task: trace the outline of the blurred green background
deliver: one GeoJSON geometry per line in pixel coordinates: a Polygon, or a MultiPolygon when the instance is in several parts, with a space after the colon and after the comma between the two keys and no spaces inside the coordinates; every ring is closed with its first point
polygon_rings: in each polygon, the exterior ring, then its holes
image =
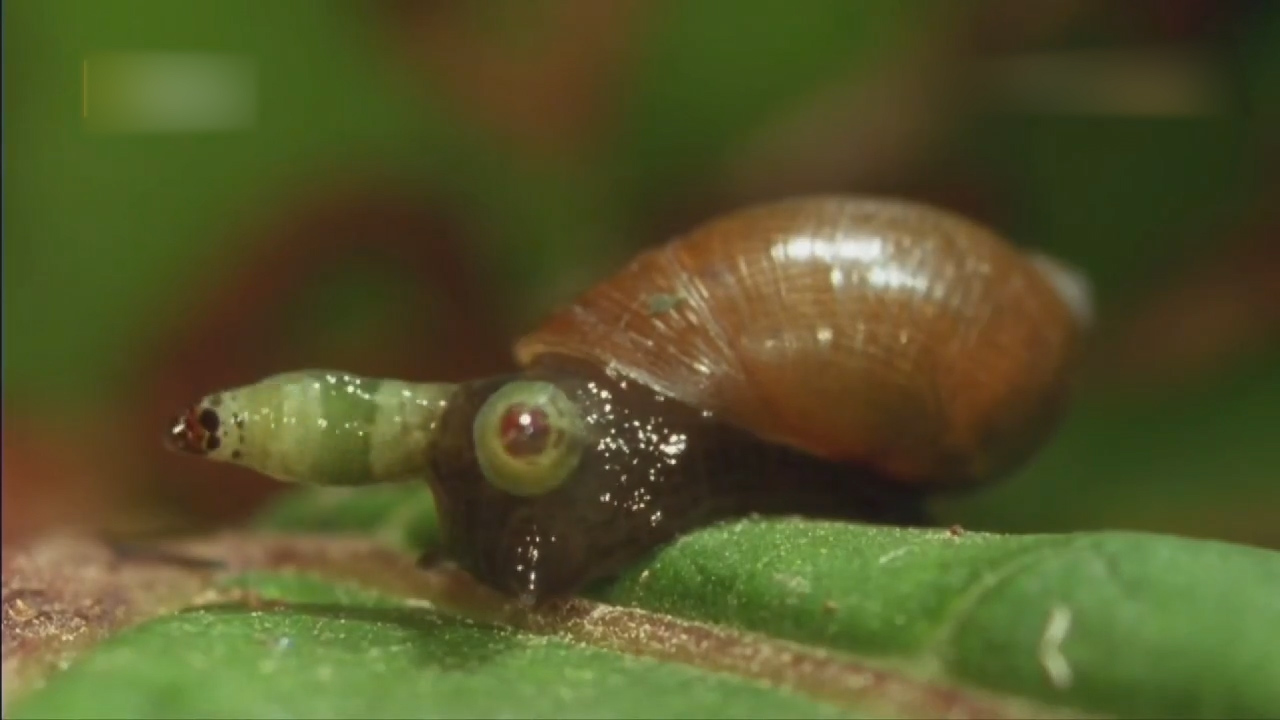
{"type": "Polygon", "coordinates": [[[1099,323],[1074,409],[1054,441],[1033,464],[1003,484],[942,508],[957,523],[1003,531],[1142,528],[1280,547],[1280,7],[1276,2],[1020,0],[572,0],[327,2],[322,0],[12,0],[4,4],[4,536],[11,543],[63,525],[125,533],[214,524],[241,518],[279,488],[247,472],[167,455],[159,443],[169,413],[204,392],[296,366],[332,366],[363,373],[456,380],[508,367],[510,340],[637,251],[713,214],[749,202],[808,192],[897,193],[948,206],[994,225],[1021,245],[1039,247],[1085,268],[1097,286],[1099,323]]]}

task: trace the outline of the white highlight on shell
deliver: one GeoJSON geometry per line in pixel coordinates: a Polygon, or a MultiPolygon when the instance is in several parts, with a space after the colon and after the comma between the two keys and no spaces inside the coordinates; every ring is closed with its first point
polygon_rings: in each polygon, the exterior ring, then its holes
{"type": "Polygon", "coordinates": [[[929,289],[931,282],[927,274],[907,272],[903,268],[891,265],[880,267],[871,268],[868,273],[868,280],[874,287],[890,290],[910,290],[914,292],[923,292],[929,289]]]}
{"type": "Polygon", "coordinates": [[[862,266],[860,273],[870,285],[888,290],[905,289],[920,292],[930,288],[931,282],[927,273],[914,271],[897,264],[886,262],[889,251],[887,240],[879,235],[861,235],[850,233],[843,233],[828,237],[800,235],[784,239],[773,245],[770,252],[776,262],[806,262],[815,261],[834,265],[829,274],[832,287],[841,287],[848,279],[839,264],[862,266]]]}
{"type": "Polygon", "coordinates": [[[873,265],[881,262],[886,253],[886,244],[884,238],[878,235],[856,235],[846,233],[827,238],[804,235],[796,235],[774,245],[770,252],[777,261],[804,261],[817,260],[829,263],[842,261],[873,265]]]}
{"type": "Polygon", "coordinates": [[[1095,312],[1094,307],[1094,292],[1090,281],[1083,271],[1061,260],[1044,254],[1032,253],[1029,259],[1051,284],[1061,298],[1066,303],[1081,326],[1087,328],[1093,325],[1095,312]]]}

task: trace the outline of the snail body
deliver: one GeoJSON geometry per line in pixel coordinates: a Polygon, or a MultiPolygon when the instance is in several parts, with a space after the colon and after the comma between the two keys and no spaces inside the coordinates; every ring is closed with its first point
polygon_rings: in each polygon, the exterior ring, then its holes
{"type": "Polygon", "coordinates": [[[783,513],[911,524],[923,521],[922,500],[933,492],[971,487],[1014,471],[1044,443],[1064,410],[1079,344],[1090,315],[1088,286],[1081,276],[1056,260],[1022,252],[979,224],[928,205],[886,198],[816,197],[775,202],[728,213],[642,255],[559,311],[514,345],[519,372],[455,385],[371,380],[331,371],[290,373],[204,398],[176,420],[169,435],[177,448],[247,466],[282,479],[344,485],[426,478],[436,499],[446,556],[501,591],[535,600],[572,593],[589,582],[615,573],[666,541],[711,522],[750,513],[783,513]]]}

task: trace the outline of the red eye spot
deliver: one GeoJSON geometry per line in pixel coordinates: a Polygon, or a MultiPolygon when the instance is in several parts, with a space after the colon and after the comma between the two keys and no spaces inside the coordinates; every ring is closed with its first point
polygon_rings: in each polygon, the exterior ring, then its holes
{"type": "Polygon", "coordinates": [[[553,435],[553,429],[546,411],[541,408],[520,403],[508,407],[502,416],[499,427],[503,448],[512,457],[530,457],[539,455],[547,449],[553,435]]]}

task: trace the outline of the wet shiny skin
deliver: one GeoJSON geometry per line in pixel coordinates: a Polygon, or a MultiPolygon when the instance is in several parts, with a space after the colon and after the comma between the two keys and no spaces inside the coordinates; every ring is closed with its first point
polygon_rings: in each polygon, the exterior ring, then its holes
{"type": "Polygon", "coordinates": [[[751,512],[805,512],[855,518],[876,518],[898,521],[917,508],[917,499],[856,471],[762,442],[753,436],[727,426],[718,419],[625,379],[611,377],[592,364],[551,356],[516,375],[463,385],[441,421],[433,452],[434,490],[442,524],[446,555],[495,589],[532,600],[569,594],[598,579],[612,575],[682,533],[711,521],[751,512]],[[514,380],[537,380],[555,383],[577,405],[587,435],[586,446],[576,466],[558,487],[540,496],[522,497],[504,492],[486,480],[478,464],[471,429],[476,413],[490,395],[514,380]]]}

